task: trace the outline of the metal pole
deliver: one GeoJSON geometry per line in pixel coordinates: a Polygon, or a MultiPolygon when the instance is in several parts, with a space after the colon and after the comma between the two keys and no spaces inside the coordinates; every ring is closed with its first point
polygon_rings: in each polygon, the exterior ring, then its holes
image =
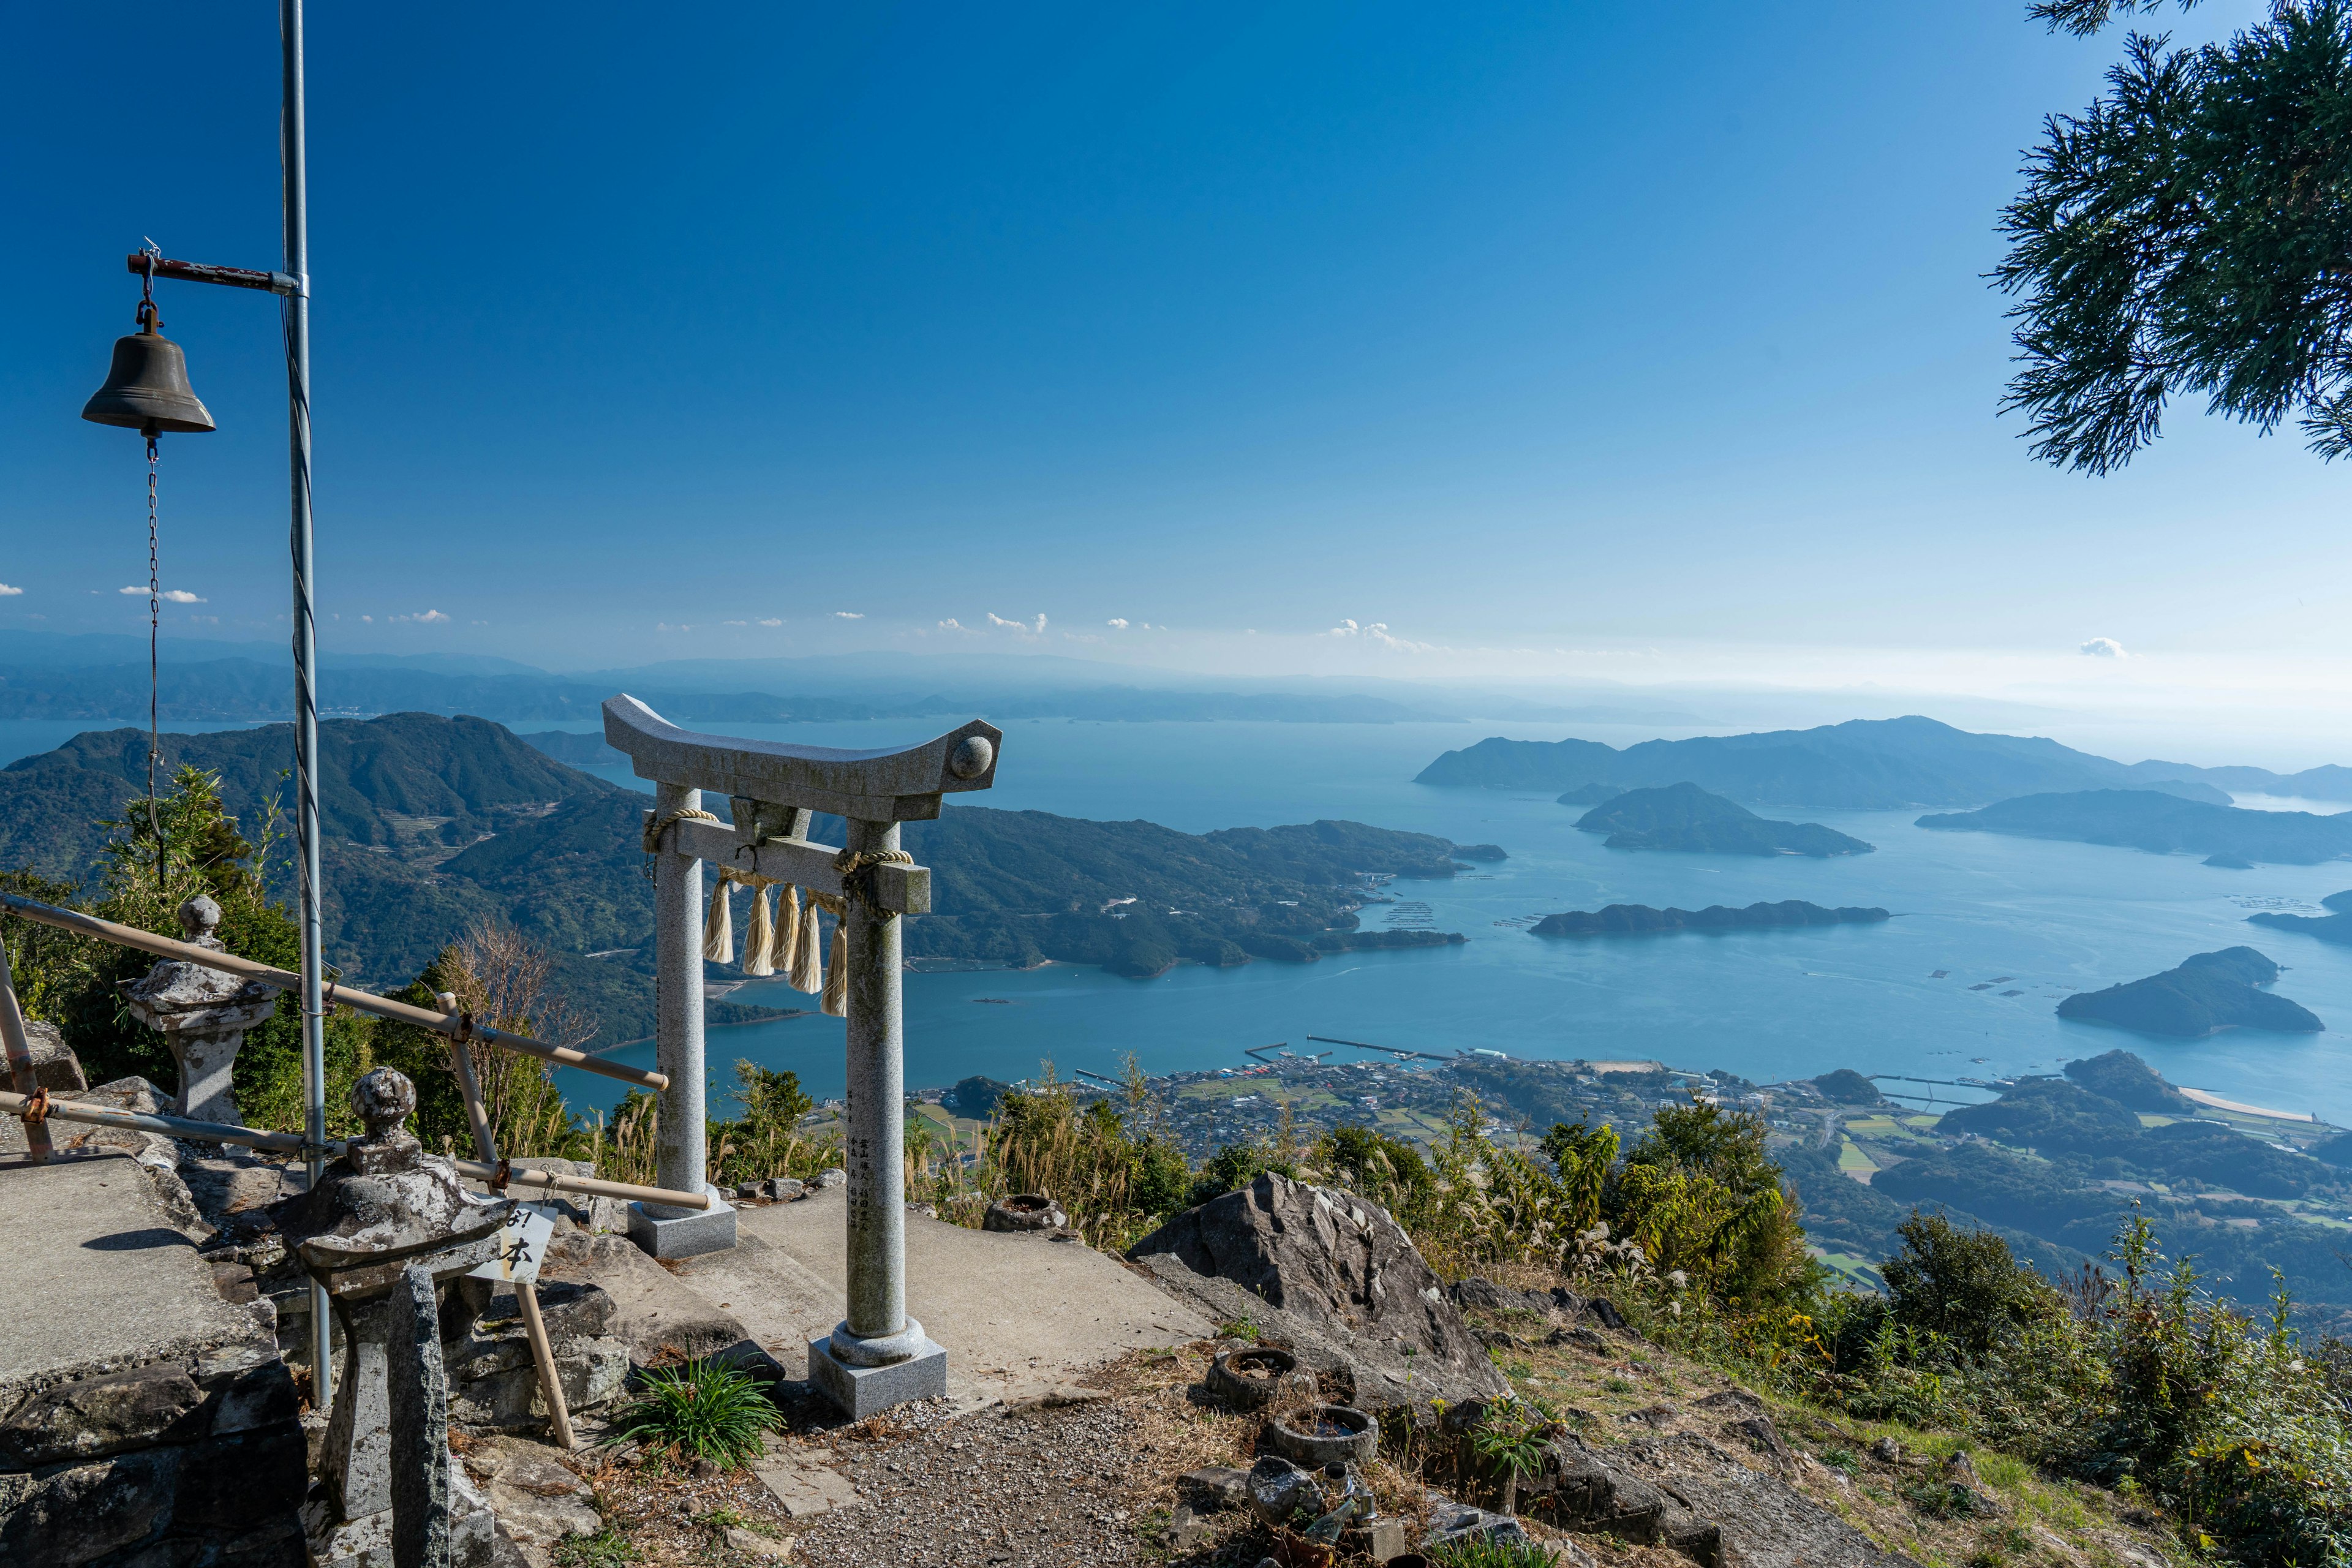
{"type": "MultiPolygon", "coordinates": [[[[296,670],[296,817],[302,984],[300,1003],[308,1173],[314,1190],[324,1170],[325,1124],[320,797],[317,770],[317,658],[312,601],[313,574],[306,165],[301,0],[279,0],[282,58],[281,159],[283,174],[284,268],[298,287],[281,300],[289,383],[290,469],[290,549],[292,571],[292,647],[296,670]]],[[[332,1401],[331,1331],[326,1289],[314,1280],[310,1289],[313,1409],[330,1409],[332,1401]]]]}
{"type": "MultiPolygon", "coordinates": [[[[661,1096],[656,1151],[657,1184],[676,1191],[698,1192],[705,1186],[704,958],[702,953],[703,875],[701,860],[675,850],[680,837],[672,828],[656,859],[656,1066],[670,1082],[661,1096]]],[[[659,816],[700,807],[700,791],[657,782],[654,806],[659,816]]]]}
{"type": "MultiPolygon", "coordinates": [[[[887,1340],[907,1331],[905,1270],[903,1028],[900,923],[894,914],[852,893],[844,900],[846,937],[847,1230],[846,1326],[856,1340],[887,1340]]],[[[898,825],[852,819],[845,822],[847,847],[856,853],[898,849],[898,825]]]]}

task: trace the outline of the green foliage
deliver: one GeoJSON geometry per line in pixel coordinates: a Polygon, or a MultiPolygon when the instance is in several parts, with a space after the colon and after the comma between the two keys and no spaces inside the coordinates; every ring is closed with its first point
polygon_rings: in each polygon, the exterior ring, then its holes
{"type": "Polygon", "coordinates": [[[1313,1163],[1360,1195],[1386,1208],[1409,1232],[1419,1226],[1431,1211],[1438,1188],[1433,1167],[1412,1144],[1370,1127],[1343,1123],[1317,1142],[1310,1155],[1313,1163]]]}
{"type": "MultiPolygon", "coordinates": [[[[2332,458],[2352,448],[2352,295],[2338,261],[2352,240],[2352,15],[2342,0],[2279,0],[2266,21],[2200,49],[2170,50],[2166,38],[2131,36],[2103,94],[2080,115],[2052,115],[2026,169],[2027,185],[2002,216],[2011,248],[1993,276],[2000,289],[2022,298],[2014,313],[2023,364],[2004,404],[2029,415],[2036,456],[2055,464],[2105,474],[2156,438],[2168,400],[2183,394],[2267,431],[2296,414],[2314,450],[2332,458]]],[[[2130,0],[2042,0],[2034,13],[2057,28],[2092,33],[2130,0]]]]}
{"type": "Polygon", "coordinates": [[[1471,1435],[1472,1450],[1502,1482],[1502,1511],[1515,1513],[1517,1488],[1521,1480],[1542,1470],[1545,1441],[1558,1425],[1550,1411],[1531,1401],[1512,1397],[1496,1402],[1471,1435]]]}
{"type": "Polygon", "coordinates": [[[794,1071],[765,1069],[745,1059],[735,1065],[737,1086],[735,1100],[743,1108],[740,1117],[709,1123],[706,1138],[706,1164],[712,1181],[726,1185],[784,1175],[808,1180],[826,1167],[842,1163],[838,1136],[832,1132],[813,1136],[803,1131],[800,1124],[814,1107],[794,1071]]]}
{"type": "Polygon", "coordinates": [[[1987,1230],[1957,1230],[1943,1215],[1923,1215],[1916,1210],[1900,1228],[1905,1248],[1881,1266],[1893,1300],[1892,1314],[1896,1323],[1941,1337],[1965,1354],[1981,1357],[2001,1343],[2041,1310],[2047,1287],[2036,1274],[2017,1263],[2003,1239],[1987,1230]]]}
{"type": "Polygon", "coordinates": [[[1256,1144],[1234,1144],[1219,1150],[1203,1163],[1196,1178],[1192,1182],[1185,1199],[1186,1206],[1195,1206],[1248,1185],[1260,1175],[1270,1172],[1296,1178],[1299,1173],[1295,1163],[1276,1159],[1265,1147],[1256,1144]]]}
{"type": "MultiPolygon", "coordinates": [[[[1771,1370],[1788,1389],[1864,1416],[1949,1427],[2048,1468],[2147,1496],[2236,1562],[2328,1563],[2352,1554],[2352,1431],[2337,1347],[2307,1352],[2288,1324],[2289,1301],[2280,1288],[2266,1325],[2208,1292],[2194,1267],[2164,1259],[2149,1221],[2135,1213],[2117,1234],[2111,1255],[2118,1275],[2089,1269],[2061,1290],[2016,1264],[1994,1237],[1961,1233],[1938,1217],[1916,1216],[1905,1228],[1906,1251],[1884,1266],[1895,1299],[1830,1298],[1771,1370]]],[[[1951,1512],[1963,1500],[1932,1488],[1906,1494],[1928,1512],[1951,1512]]]]}
{"type": "Polygon", "coordinates": [[[609,1445],[631,1441],[682,1458],[707,1458],[731,1469],[763,1452],[762,1433],[782,1427],[782,1418],[762,1386],[746,1373],[707,1358],[696,1358],[673,1368],[656,1368],[641,1373],[635,1396],[614,1414],[609,1445]]]}

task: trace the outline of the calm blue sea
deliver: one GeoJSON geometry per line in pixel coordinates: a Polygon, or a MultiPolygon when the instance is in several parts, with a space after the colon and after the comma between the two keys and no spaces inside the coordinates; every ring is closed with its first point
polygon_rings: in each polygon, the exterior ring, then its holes
{"type": "MultiPolygon", "coordinates": [[[[1055,1065],[1113,1074],[1130,1050],[1152,1071],[1244,1064],[1243,1047],[1329,1036],[1428,1049],[1481,1047],[1526,1057],[1656,1058],[1678,1068],[1724,1068],[1759,1080],[1849,1068],[1938,1079],[2053,1069],[2071,1058],[2126,1045],[2176,1081],[2253,1104],[2352,1120],[2352,951],[2244,924],[2253,908],[2314,910],[2320,897],[2352,886],[2352,865],[2221,871],[2186,857],[1916,829],[1913,813],[1806,813],[1879,847],[1875,855],[1827,861],[1612,851],[1572,827],[1579,812],[1541,795],[1426,788],[1408,782],[1437,752],[1494,732],[1557,739],[1558,726],[1049,722],[1013,724],[989,805],[1101,818],[1145,818],[1191,831],[1340,817],[1504,846],[1511,858],[1448,882],[1396,884],[1396,896],[1427,904],[1426,924],[1471,937],[1463,947],[1210,971],[1186,965],[1146,982],[1076,968],[907,976],[908,1083],[940,1086],[974,1072],[1013,1079],[1055,1065]],[[2333,1026],[2319,1037],[2231,1033],[2172,1044],[2058,1021],[2059,997],[2166,969],[2191,953],[2242,942],[2288,967],[2278,987],[2333,1026]],[[1504,921],[1615,901],[1687,906],[1788,899],[1890,908],[1891,922],[1826,930],[1577,941],[1539,940],[1504,921]]],[[[795,1070],[820,1095],[841,1090],[842,1025],[812,1017],[710,1031],[709,1059],[720,1080],[738,1058],[795,1070]]],[[[744,732],[831,745],[877,746],[926,738],[925,726],[890,723],[738,727],[744,732]]],[[[53,745],[75,726],[0,724],[0,757],[53,745]]],[[[777,982],[752,982],[734,998],[789,1006],[803,999],[777,982]]],[[[566,1074],[576,1104],[608,1102],[609,1081],[566,1074]]],[[[1657,733],[1580,727],[1578,733],[1620,744],[1657,733]]],[[[620,1055],[650,1063],[649,1045],[620,1055]]]]}

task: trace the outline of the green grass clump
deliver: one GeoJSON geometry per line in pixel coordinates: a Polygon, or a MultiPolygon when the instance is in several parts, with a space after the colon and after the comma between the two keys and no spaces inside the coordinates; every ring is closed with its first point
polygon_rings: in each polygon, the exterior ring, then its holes
{"type": "Polygon", "coordinates": [[[1504,1542],[1486,1537],[1475,1537],[1466,1541],[1439,1546],[1432,1550],[1429,1560],[1439,1568],[1556,1568],[1557,1560],[1550,1551],[1531,1542],[1504,1542]]]}
{"type": "Polygon", "coordinates": [[[637,1547],[609,1526],[592,1535],[570,1537],[558,1545],[554,1560],[560,1568],[619,1568],[642,1562],[642,1554],[637,1547]]]}
{"type": "Polygon", "coordinates": [[[618,1413],[609,1444],[633,1440],[686,1457],[706,1458],[731,1469],[763,1451],[762,1433],[782,1426],[782,1416],[761,1385],[746,1373],[706,1358],[697,1358],[674,1368],[653,1369],[644,1373],[636,1397],[618,1413]]]}

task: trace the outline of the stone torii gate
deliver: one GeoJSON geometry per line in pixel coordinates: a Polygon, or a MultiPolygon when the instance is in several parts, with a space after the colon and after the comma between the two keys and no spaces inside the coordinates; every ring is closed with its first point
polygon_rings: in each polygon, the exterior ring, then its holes
{"type": "MultiPolygon", "coordinates": [[[[1003,732],[981,721],[908,750],[856,752],[708,735],[681,731],[625,693],[604,704],[605,737],[655,788],[655,807],[646,814],[646,841],[655,863],[657,1064],[670,1084],[662,1094],[656,1159],[660,1186],[681,1192],[711,1191],[706,1177],[702,861],[709,860],[842,900],[846,953],[847,1213],[846,1318],[830,1335],[809,1344],[810,1379],[854,1420],[907,1400],[945,1394],[946,1354],[906,1312],[901,916],[930,910],[930,874],[899,852],[899,823],[938,818],[943,794],[991,788],[1003,732]],[[846,847],[814,844],[807,837],[818,811],[845,818],[846,847]],[[704,790],[730,796],[733,826],[721,825],[700,806],[704,790]]],[[[735,1210],[722,1203],[699,1212],[634,1205],[629,1232],[655,1258],[692,1256],[734,1245],[735,1210]]]]}

